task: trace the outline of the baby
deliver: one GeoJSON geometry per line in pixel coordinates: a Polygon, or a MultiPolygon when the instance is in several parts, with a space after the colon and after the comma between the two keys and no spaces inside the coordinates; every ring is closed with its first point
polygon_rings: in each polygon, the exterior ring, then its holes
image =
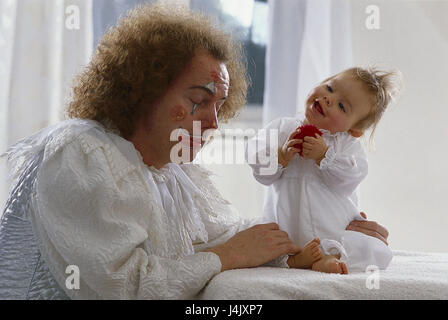
{"type": "MultiPolygon", "coordinates": [[[[282,230],[286,231],[293,241],[304,248],[301,254],[295,256],[295,266],[323,272],[346,274],[353,271],[365,271],[367,267],[373,265],[381,269],[386,269],[392,258],[391,250],[379,239],[357,232],[346,230],[349,223],[354,220],[364,220],[359,211],[356,191],[359,184],[367,176],[368,166],[366,156],[358,138],[362,136],[367,129],[373,129],[372,136],[384,111],[399,91],[399,72],[382,72],[374,69],[350,68],[325,80],[310,92],[305,103],[305,114],[292,118],[280,118],[267,125],[266,129],[278,129],[278,165],[277,170],[268,174],[259,170],[265,165],[258,162],[250,163],[255,179],[261,183],[269,186],[263,212],[264,220],[277,222],[282,230]],[[322,132],[322,136],[306,137],[302,140],[293,138],[301,131],[296,128],[305,124],[314,125],[322,132]],[[298,144],[302,144],[302,156],[298,155],[299,151],[298,144]]],[[[273,148],[268,144],[270,140],[259,135],[248,142],[247,150],[256,150],[257,155],[273,148]],[[250,144],[258,145],[258,149],[250,148],[250,144]]],[[[247,156],[255,157],[248,152],[247,156]]]]}

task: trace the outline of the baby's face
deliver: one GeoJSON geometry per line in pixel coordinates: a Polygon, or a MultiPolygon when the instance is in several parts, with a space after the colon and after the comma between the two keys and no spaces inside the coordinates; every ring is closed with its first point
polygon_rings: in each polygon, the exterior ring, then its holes
{"type": "Polygon", "coordinates": [[[308,95],[305,107],[305,115],[309,123],[314,125],[321,129],[329,130],[331,133],[340,132],[347,132],[352,133],[357,122],[367,116],[371,107],[371,95],[359,80],[354,79],[348,74],[341,74],[314,88],[308,95]]]}

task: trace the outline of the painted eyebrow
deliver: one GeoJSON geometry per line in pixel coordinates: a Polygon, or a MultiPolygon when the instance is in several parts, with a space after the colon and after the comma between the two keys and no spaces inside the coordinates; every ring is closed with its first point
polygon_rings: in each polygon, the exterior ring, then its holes
{"type": "MultiPolygon", "coordinates": [[[[208,88],[204,86],[194,85],[196,86],[192,86],[188,89],[200,89],[204,91],[210,95],[211,96],[215,95],[213,94],[215,93],[208,88]]],[[[223,100],[227,99],[227,96],[224,97],[218,100],[223,100]]]]}

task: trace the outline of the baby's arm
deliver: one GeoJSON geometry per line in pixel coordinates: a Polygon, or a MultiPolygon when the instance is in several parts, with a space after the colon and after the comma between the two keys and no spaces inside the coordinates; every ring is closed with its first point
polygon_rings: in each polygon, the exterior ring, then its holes
{"type": "MultiPolygon", "coordinates": [[[[292,133],[298,124],[298,120],[294,118],[281,118],[271,122],[257,135],[249,141],[246,146],[246,162],[251,166],[255,179],[264,185],[270,185],[280,178],[284,170],[290,159],[289,156],[285,158],[285,154],[281,152],[281,148],[292,134],[292,133]]],[[[295,148],[289,148],[292,149],[298,150],[295,148]]],[[[295,151],[292,155],[296,153],[295,151]]]]}
{"type": "Polygon", "coordinates": [[[322,137],[317,134],[313,137],[308,136],[304,138],[303,147],[303,158],[314,160],[317,165],[320,169],[320,173],[323,180],[326,185],[333,190],[348,196],[352,194],[360,183],[365,178],[368,169],[366,156],[359,142],[350,137],[339,137],[333,145],[328,146],[322,137]]]}
{"type": "Polygon", "coordinates": [[[366,155],[359,141],[350,139],[340,139],[343,141],[339,141],[333,145],[329,145],[324,157],[322,159],[318,164],[321,177],[324,183],[332,190],[345,196],[351,196],[361,182],[366,176],[368,172],[368,164],[366,155]]]}

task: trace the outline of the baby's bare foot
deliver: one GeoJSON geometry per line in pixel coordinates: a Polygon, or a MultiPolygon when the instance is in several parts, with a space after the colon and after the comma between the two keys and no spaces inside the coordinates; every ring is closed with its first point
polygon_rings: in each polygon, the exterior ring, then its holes
{"type": "Polygon", "coordinates": [[[312,267],[313,263],[317,261],[322,258],[322,254],[319,248],[320,241],[318,237],[306,244],[302,251],[298,254],[294,256],[294,268],[308,269],[312,267]]]}
{"type": "Polygon", "coordinates": [[[338,259],[338,257],[332,255],[328,255],[317,261],[312,265],[312,270],[322,272],[329,273],[344,274],[348,274],[348,271],[346,265],[338,259]]]}

